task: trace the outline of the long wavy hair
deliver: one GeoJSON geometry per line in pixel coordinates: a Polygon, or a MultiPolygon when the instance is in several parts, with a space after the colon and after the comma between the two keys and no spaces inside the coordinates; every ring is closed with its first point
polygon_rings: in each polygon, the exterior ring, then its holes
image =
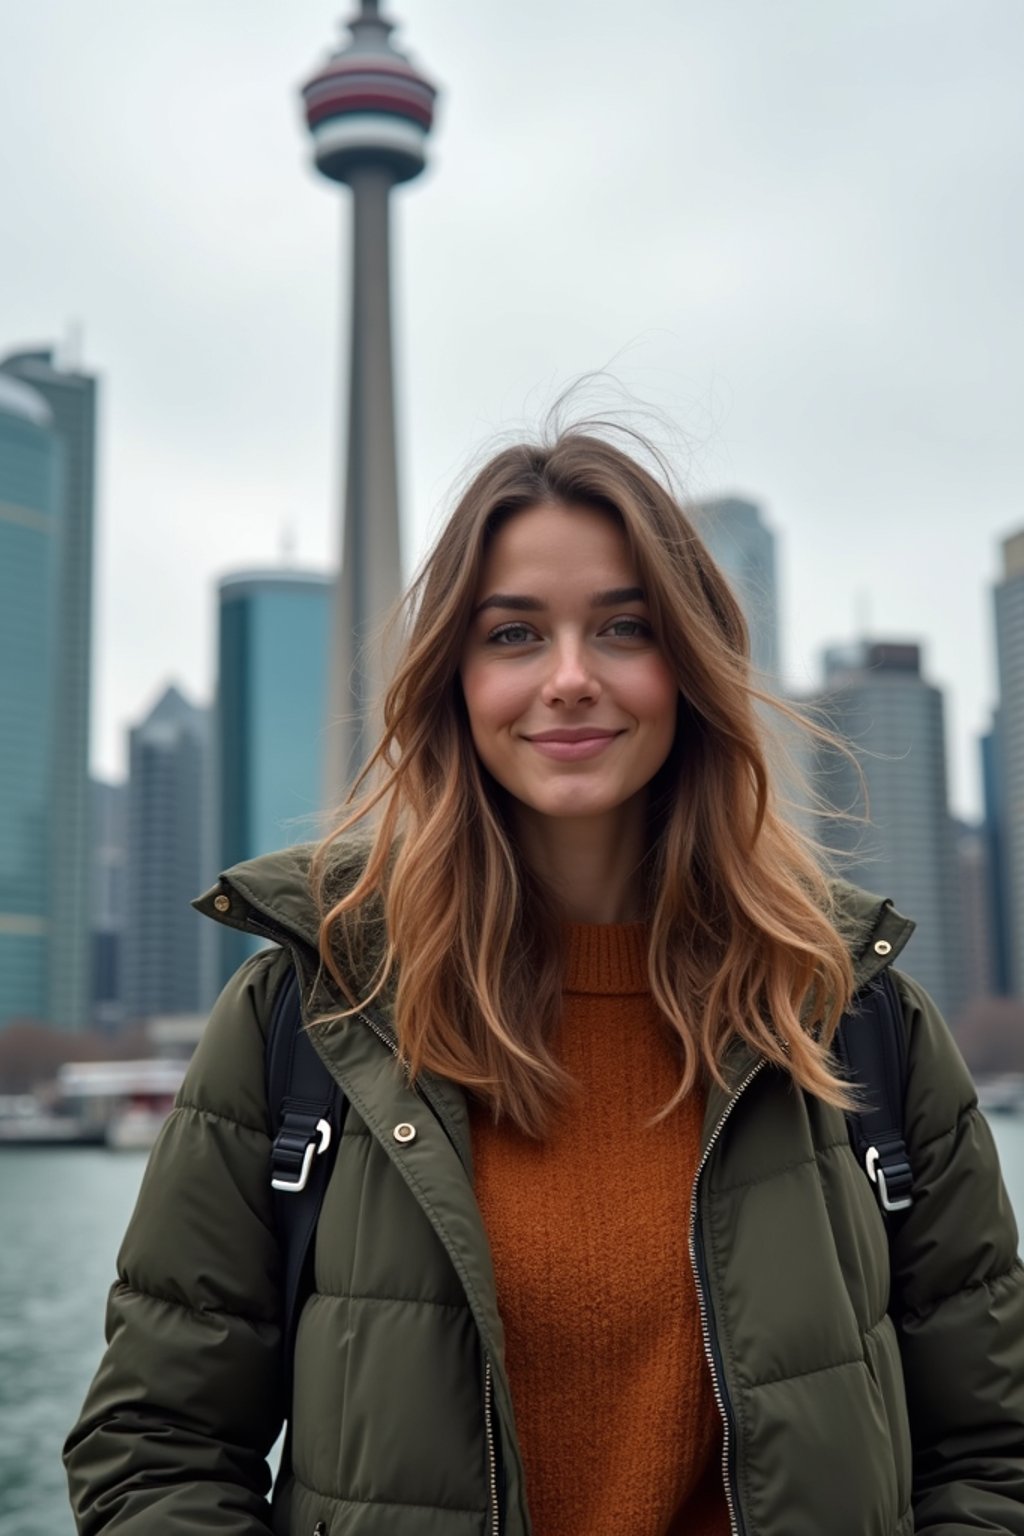
{"type": "Polygon", "coordinates": [[[517,847],[511,797],[487,774],[474,749],[460,679],[460,661],[485,552],[498,527],[517,512],[548,501],[602,510],[622,528],[648,602],[656,636],[679,685],[678,721],[670,755],[649,786],[645,877],[651,993],[678,1041],[679,1086],[658,1117],[669,1114],[704,1075],[724,1084],[724,1053],[737,1035],[823,1100],[844,1107],[852,1100],[829,1055],[829,1042],[853,990],[852,968],[815,843],[789,820],[773,775],[765,709],[779,710],[794,727],[839,746],[827,730],[780,700],[752,677],[747,626],[733,593],[670,487],[672,479],[607,439],[593,423],[561,431],[550,443],[518,442],[494,454],[470,480],[406,595],[404,645],[383,704],[383,734],[349,797],[343,819],[315,851],[312,876],[321,911],[321,962],[352,1006],[333,1015],[343,1019],[389,989],[400,1051],[412,1080],[425,1068],[456,1081],[533,1138],[543,1136],[553,1110],[574,1087],[553,1051],[564,976],[564,941],[558,908],[517,847]],[[331,883],[332,845],[367,817],[366,860],[353,886],[341,893],[331,883]],[[377,961],[368,990],[356,997],[351,983],[369,941],[377,961]]]}

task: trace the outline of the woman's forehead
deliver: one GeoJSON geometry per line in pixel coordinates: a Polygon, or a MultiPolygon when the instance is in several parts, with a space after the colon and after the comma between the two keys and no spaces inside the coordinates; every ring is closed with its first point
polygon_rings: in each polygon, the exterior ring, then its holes
{"type": "Polygon", "coordinates": [[[623,529],[612,515],[595,508],[546,502],[508,516],[491,538],[481,569],[480,588],[491,584],[500,574],[529,576],[548,585],[561,583],[598,569],[613,569],[624,577],[634,575],[633,560],[623,529]]]}

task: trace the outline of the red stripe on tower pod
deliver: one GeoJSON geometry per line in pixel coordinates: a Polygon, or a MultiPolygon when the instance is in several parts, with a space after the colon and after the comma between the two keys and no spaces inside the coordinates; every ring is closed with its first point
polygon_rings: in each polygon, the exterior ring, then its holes
{"type": "Polygon", "coordinates": [[[435,92],[421,82],[391,75],[383,71],[361,71],[356,75],[318,80],[310,83],[304,90],[306,100],[316,100],[323,96],[363,89],[390,89],[432,106],[435,92]]]}
{"type": "Polygon", "coordinates": [[[415,105],[420,110],[433,111],[433,94],[417,89],[407,82],[393,80],[383,76],[362,76],[357,80],[328,82],[304,93],[307,106],[316,106],[324,101],[347,100],[350,96],[368,92],[374,94],[386,93],[415,105]]]}
{"type": "Polygon", "coordinates": [[[431,113],[425,112],[420,104],[390,93],[347,93],[307,107],[307,121],[312,127],[332,117],[361,112],[377,111],[410,120],[427,129],[431,126],[431,113]]]}
{"type": "Polygon", "coordinates": [[[417,87],[414,83],[390,77],[381,72],[377,74],[362,74],[358,77],[334,80],[317,84],[306,89],[304,94],[307,101],[320,99],[325,96],[342,96],[352,92],[367,90],[375,91],[382,90],[392,91],[405,98],[417,101],[425,105],[433,103],[432,92],[417,87]]]}

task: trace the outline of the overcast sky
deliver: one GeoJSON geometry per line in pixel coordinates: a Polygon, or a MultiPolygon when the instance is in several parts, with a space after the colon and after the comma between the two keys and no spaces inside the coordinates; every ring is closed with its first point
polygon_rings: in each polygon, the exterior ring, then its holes
{"type": "MultiPolygon", "coordinates": [[[[990,594],[1002,536],[1024,525],[1024,5],[1015,0],[685,0],[392,0],[397,41],[442,89],[429,173],[396,193],[396,341],[407,570],[421,557],[456,476],[498,432],[536,424],[561,388],[594,368],[613,375],[587,402],[645,405],[694,495],[733,491],[758,499],[779,539],[785,673],[796,687],[815,683],[821,645],[859,633],[924,640],[928,678],[946,687],[953,806],[971,814],[979,808],[976,740],[996,695],[990,594]]],[[[98,773],[124,772],[124,733],[171,678],[205,700],[213,685],[213,581],[223,571],[276,562],[289,538],[298,563],[323,567],[336,550],[341,345],[347,263],[345,193],[312,173],[297,89],[340,34],[337,0],[35,0],[6,7],[0,29],[0,350],[84,331],[83,363],[102,375],[93,756],[98,773]]]]}

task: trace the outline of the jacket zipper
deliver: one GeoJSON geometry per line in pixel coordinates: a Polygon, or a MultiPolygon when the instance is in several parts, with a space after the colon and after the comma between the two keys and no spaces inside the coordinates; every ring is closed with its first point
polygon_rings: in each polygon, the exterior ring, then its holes
{"type": "Polygon", "coordinates": [[[500,1536],[500,1515],[498,1494],[497,1467],[493,1427],[493,1386],[491,1365],[488,1358],[485,1365],[485,1428],[490,1498],[490,1524],[491,1536],[500,1536]]]}
{"type": "Polygon", "coordinates": [[[368,1026],[371,1030],[388,1048],[395,1057],[399,1057],[399,1046],[396,1038],[382,1026],[365,1014],[361,1013],[356,1016],[368,1026]]]}
{"type": "Polygon", "coordinates": [[[703,1242],[698,1256],[697,1234],[698,1188],[702,1172],[729,1116],[737,1102],[752,1080],[766,1064],[762,1057],[754,1066],[740,1084],[726,1105],[704,1150],[694,1180],[691,1211],[689,1249],[699,1307],[702,1337],[711,1377],[714,1395],[723,1422],[722,1475],[729,1517],[731,1536],[741,1536],[742,1530],[738,1506],[738,1497],[734,1489],[730,1456],[731,1427],[728,1402],[721,1362],[711,1328],[703,1275],[703,1242]]]}

